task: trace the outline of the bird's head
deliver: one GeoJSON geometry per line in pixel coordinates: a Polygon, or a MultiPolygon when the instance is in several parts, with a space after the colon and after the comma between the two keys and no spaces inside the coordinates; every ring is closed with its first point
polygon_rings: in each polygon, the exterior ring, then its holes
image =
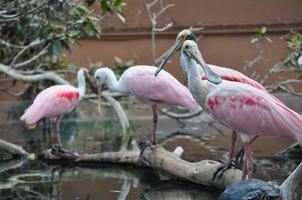
{"type": "Polygon", "coordinates": [[[94,78],[96,81],[98,85],[107,85],[108,77],[114,75],[113,71],[109,68],[108,67],[105,67],[98,69],[95,71],[94,78]]]}
{"type": "MultiPolygon", "coordinates": [[[[206,77],[208,81],[214,83],[214,84],[218,84],[222,82],[222,80],[219,75],[218,75],[211,70],[205,62],[199,50],[197,45],[194,41],[190,40],[187,40],[183,43],[181,51],[189,60],[193,60],[202,67],[205,73],[206,77]]],[[[194,65],[190,64],[189,63],[188,67],[194,67],[194,65]]]]}
{"type": "MultiPolygon", "coordinates": [[[[196,42],[196,37],[192,31],[188,29],[183,29],[185,30],[180,31],[177,36],[176,41],[177,43],[181,43],[182,44],[187,40],[191,40],[195,42],[196,42]]],[[[181,48],[177,49],[180,50],[180,49],[181,48]]]]}
{"type": "Polygon", "coordinates": [[[100,105],[101,99],[101,94],[102,90],[107,89],[105,88],[109,86],[108,85],[109,77],[113,76],[113,77],[115,76],[113,71],[109,68],[108,67],[105,67],[98,69],[95,71],[94,78],[97,84],[98,92],[98,100],[99,98],[98,105],[98,111],[100,116],[102,116],[101,107],[101,103],[100,105]]]}
{"type": "Polygon", "coordinates": [[[166,63],[175,52],[180,50],[183,45],[183,43],[187,40],[191,40],[195,42],[196,42],[196,37],[193,32],[188,29],[183,29],[185,30],[180,31],[177,36],[175,42],[175,43],[170,49],[167,54],[163,59],[163,60],[158,67],[158,68],[155,73],[155,76],[159,73],[161,69],[163,69],[166,63]]]}

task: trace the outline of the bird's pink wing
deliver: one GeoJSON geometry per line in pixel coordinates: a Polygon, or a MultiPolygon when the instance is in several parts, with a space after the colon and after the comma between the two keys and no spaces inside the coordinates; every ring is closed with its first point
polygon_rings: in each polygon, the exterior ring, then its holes
{"type": "MultiPolygon", "coordinates": [[[[261,90],[266,91],[266,89],[258,82],[246,76],[240,72],[229,68],[226,68],[212,65],[208,65],[210,68],[224,80],[225,80],[233,82],[238,82],[250,85],[261,90]]],[[[204,73],[201,77],[203,81],[204,80],[206,79],[205,74],[204,73]]]]}
{"type": "Polygon", "coordinates": [[[161,103],[169,105],[179,105],[187,108],[191,111],[197,111],[201,108],[196,102],[188,89],[180,83],[172,76],[163,70],[157,77],[154,76],[154,72],[150,73],[132,74],[127,75],[127,81],[130,88],[132,94],[137,98],[142,101],[147,102],[154,102],[161,103]]]}
{"type": "Polygon", "coordinates": [[[214,116],[219,121],[228,127],[237,131],[253,135],[264,135],[289,136],[301,140],[302,138],[302,117],[298,114],[277,101],[268,94],[258,89],[242,84],[236,84],[232,83],[232,85],[223,85],[208,95],[206,103],[209,110],[214,116]]]}
{"type": "MultiPolygon", "coordinates": [[[[263,85],[256,81],[246,76],[240,72],[229,68],[219,67],[220,66],[209,65],[210,68],[216,73],[224,80],[233,82],[237,82],[241,83],[246,84],[259,89],[267,93],[272,96],[275,100],[276,101],[283,105],[285,105],[281,101],[267,91],[263,85]]],[[[201,78],[204,80],[206,79],[205,74],[202,74],[201,78]]]]}
{"type": "Polygon", "coordinates": [[[32,105],[28,108],[20,119],[25,121],[28,124],[32,124],[36,123],[41,119],[45,117],[56,117],[67,113],[71,111],[77,104],[79,100],[79,93],[77,89],[71,86],[60,85],[58,86],[53,86],[46,89],[39,93],[35,99],[32,105]]]}

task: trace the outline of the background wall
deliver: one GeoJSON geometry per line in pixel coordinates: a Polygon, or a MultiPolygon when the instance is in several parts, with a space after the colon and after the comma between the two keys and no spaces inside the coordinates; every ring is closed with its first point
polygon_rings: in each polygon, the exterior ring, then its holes
{"type": "MultiPolygon", "coordinates": [[[[159,55],[168,49],[173,43],[179,31],[190,26],[203,27],[203,30],[196,32],[203,35],[199,42],[199,46],[206,61],[209,63],[241,70],[245,62],[254,58],[257,54],[255,47],[250,42],[251,37],[255,34],[256,27],[265,25],[268,29],[268,36],[272,39],[272,43],[265,42],[266,57],[269,64],[273,64],[286,56],[288,51],[286,42],[281,38],[292,29],[297,30],[302,30],[302,1],[298,0],[231,0],[227,1],[215,0],[194,0],[186,1],[180,0],[170,1],[166,0],[167,3],[175,3],[175,6],[169,9],[162,16],[159,21],[159,26],[171,21],[175,24],[168,31],[162,32],[157,34],[157,51],[159,55]]],[[[146,0],[126,0],[127,5],[123,11],[127,20],[124,24],[115,16],[109,16],[106,20],[102,21],[103,33],[100,40],[94,39],[83,39],[80,45],[75,46],[72,53],[69,58],[69,62],[75,62],[81,65],[86,66],[90,63],[101,61],[108,66],[112,66],[114,63],[113,57],[118,56],[125,60],[137,57],[137,64],[152,64],[151,53],[151,37],[150,33],[151,25],[146,12],[145,3],[150,2],[146,0]]],[[[180,55],[176,55],[166,69],[181,79],[178,59],[180,55]]],[[[262,66],[257,70],[265,70],[262,66]]]]}
{"type": "MultiPolygon", "coordinates": [[[[286,42],[282,37],[292,29],[302,31],[302,0],[230,0],[226,1],[218,0],[165,0],[166,3],[173,3],[176,5],[168,10],[158,19],[158,27],[164,26],[166,22],[174,22],[173,27],[164,32],[157,33],[156,37],[157,53],[158,56],[167,50],[174,42],[177,34],[180,30],[191,26],[198,27],[203,27],[203,29],[195,33],[202,36],[199,42],[199,47],[206,61],[211,64],[228,67],[242,71],[245,62],[252,59],[257,56],[257,51],[254,45],[250,41],[255,32],[256,27],[267,26],[268,34],[273,43],[264,42],[265,56],[268,65],[271,66],[276,62],[284,58],[289,52],[286,42]]],[[[94,38],[82,39],[80,45],[75,45],[67,58],[69,63],[74,63],[87,68],[89,64],[101,61],[106,66],[114,66],[114,56],[118,56],[124,60],[135,58],[138,64],[148,64],[152,65],[151,44],[151,25],[147,13],[145,4],[151,2],[151,0],[124,0],[128,5],[124,7],[123,12],[126,18],[126,23],[123,23],[114,15],[107,16],[102,22],[102,34],[100,39],[94,38]]],[[[179,54],[176,54],[167,66],[167,70],[181,80],[185,80],[181,73],[179,65],[179,54]]],[[[0,91],[0,100],[14,100],[15,98],[8,95],[0,91]]],[[[260,65],[256,67],[257,71],[263,72],[267,69],[260,65]]],[[[98,6],[95,6],[95,11],[98,12],[98,6]]],[[[272,77],[271,82],[278,77],[272,77]]],[[[22,83],[18,83],[19,87],[22,87],[22,83]]]]}

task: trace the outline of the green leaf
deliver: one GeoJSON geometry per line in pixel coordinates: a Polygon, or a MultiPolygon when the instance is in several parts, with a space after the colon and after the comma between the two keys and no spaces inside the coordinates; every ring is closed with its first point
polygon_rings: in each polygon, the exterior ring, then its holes
{"type": "Polygon", "coordinates": [[[122,4],[123,0],[115,0],[114,4],[116,8],[117,7],[120,6],[122,4]]]}
{"type": "Polygon", "coordinates": [[[101,9],[103,9],[105,11],[111,11],[111,7],[108,1],[106,0],[102,0],[101,3],[101,9]]]}
{"type": "Polygon", "coordinates": [[[62,49],[62,44],[60,40],[58,40],[54,42],[51,47],[52,52],[59,57],[62,49]]]}
{"type": "Polygon", "coordinates": [[[256,33],[261,35],[265,35],[267,32],[267,28],[264,26],[260,27],[257,27],[256,29],[256,33]]]}

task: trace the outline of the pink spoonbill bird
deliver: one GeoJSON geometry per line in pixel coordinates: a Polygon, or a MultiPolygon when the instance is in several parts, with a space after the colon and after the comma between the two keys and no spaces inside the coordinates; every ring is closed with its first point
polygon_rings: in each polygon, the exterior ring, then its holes
{"type": "Polygon", "coordinates": [[[170,74],[165,71],[155,78],[154,74],[157,68],[152,66],[143,65],[139,65],[128,68],[122,75],[118,81],[113,71],[109,68],[101,68],[96,71],[94,77],[100,84],[99,85],[104,84],[112,91],[123,93],[130,94],[134,96],[139,100],[143,102],[151,104],[151,106],[153,113],[153,127],[151,141],[147,144],[151,145],[156,143],[156,131],[158,118],[157,115],[157,104],[173,105],[177,105],[185,107],[192,112],[198,112],[201,108],[197,103],[192,96],[189,90],[170,74]]]}
{"type": "Polygon", "coordinates": [[[33,101],[32,105],[27,108],[25,112],[20,119],[25,122],[27,128],[31,129],[35,128],[41,119],[46,118],[48,119],[48,134],[49,144],[52,149],[54,149],[54,143],[52,139],[50,127],[50,118],[56,118],[56,134],[58,149],[62,151],[62,145],[60,135],[60,124],[62,119],[64,115],[72,111],[78,104],[81,98],[85,93],[86,84],[85,83],[85,77],[88,71],[83,68],[78,71],[77,76],[78,86],[77,88],[73,86],[69,85],[57,85],[49,87],[40,92],[33,101]]]}
{"type": "MultiPolygon", "coordinates": [[[[253,87],[257,88],[267,93],[273,97],[277,101],[281,104],[284,105],[283,103],[272,95],[258,82],[246,76],[240,72],[229,68],[221,67],[215,65],[207,64],[208,69],[209,68],[223,80],[234,82],[238,82],[249,85],[253,87]]],[[[193,32],[187,29],[183,29],[185,30],[180,31],[176,38],[175,43],[163,61],[159,66],[156,75],[163,68],[167,61],[175,52],[180,50],[186,40],[190,40],[196,42],[196,37],[193,32]]],[[[230,154],[229,155],[225,165],[221,167],[218,171],[222,170],[222,172],[231,167],[232,161],[234,155],[234,151],[237,135],[236,131],[233,130],[231,138],[231,143],[229,149],[230,154]]],[[[186,63],[186,57],[182,52],[180,55],[180,65],[183,72],[186,77],[188,77],[188,71],[186,63]]],[[[201,79],[204,80],[206,79],[206,74],[201,70],[201,79]]],[[[256,135],[250,142],[252,143],[257,137],[256,135]]],[[[207,110],[202,103],[202,109],[207,110]]],[[[196,64],[201,68],[201,67],[197,62],[196,64]]]]}
{"type": "Polygon", "coordinates": [[[203,59],[195,41],[186,40],[183,45],[181,51],[187,71],[188,77],[188,85],[190,90],[196,101],[210,113],[216,119],[230,129],[239,133],[244,149],[244,161],[242,179],[250,178],[252,173],[252,157],[250,145],[251,139],[258,135],[284,136],[288,136],[298,140],[302,140],[302,117],[298,114],[283,104],[267,92],[247,84],[220,79],[218,75],[211,71],[203,59]],[[202,80],[200,77],[202,72],[199,65],[204,69],[207,80],[202,80]],[[215,84],[210,80],[214,80],[215,84]]]}

